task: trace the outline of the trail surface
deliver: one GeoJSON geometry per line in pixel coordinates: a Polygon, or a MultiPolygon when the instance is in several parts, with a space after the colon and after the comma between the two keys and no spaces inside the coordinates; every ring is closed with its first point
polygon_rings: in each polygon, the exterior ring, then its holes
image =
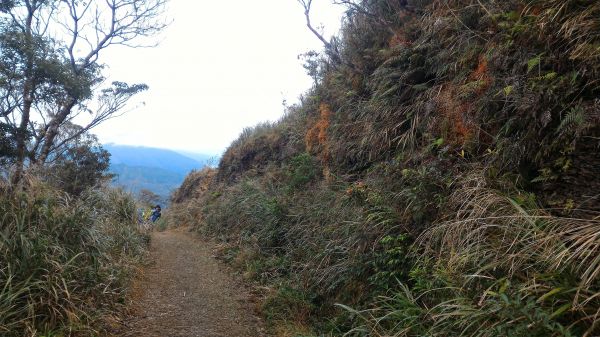
{"type": "Polygon", "coordinates": [[[151,253],[155,262],[145,272],[134,288],[134,316],[126,322],[129,330],[121,335],[129,337],[215,337],[219,336],[236,337],[262,336],[259,321],[253,314],[253,309],[248,296],[241,285],[236,282],[219,266],[219,262],[213,258],[210,245],[197,239],[190,233],[178,231],[152,233],[151,253]]]}

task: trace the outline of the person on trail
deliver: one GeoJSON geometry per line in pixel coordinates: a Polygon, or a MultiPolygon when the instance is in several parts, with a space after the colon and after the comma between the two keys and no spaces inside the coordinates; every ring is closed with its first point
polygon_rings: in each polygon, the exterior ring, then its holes
{"type": "Polygon", "coordinates": [[[150,219],[153,223],[154,222],[160,218],[161,214],[161,209],[160,205],[157,205],[153,208],[150,219]]]}

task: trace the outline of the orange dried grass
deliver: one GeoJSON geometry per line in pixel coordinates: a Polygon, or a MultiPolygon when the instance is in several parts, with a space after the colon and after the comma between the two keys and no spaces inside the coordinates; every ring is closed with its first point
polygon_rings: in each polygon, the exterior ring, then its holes
{"type": "Polygon", "coordinates": [[[395,32],[389,40],[388,43],[389,47],[392,48],[398,46],[408,46],[412,45],[412,41],[411,40],[407,38],[406,34],[401,30],[395,32]]]}
{"type": "Polygon", "coordinates": [[[307,151],[314,153],[318,153],[323,162],[327,162],[329,158],[328,133],[328,129],[331,121],[332,112],[328,104],[322,103],[319,108],[320,115],[318,120],[309,129],[305,137],[305,143],[307,151]]]}
{"type": "Polygon", "coordinates": [[[323,175],[327,181],[330,179],[331,173],[328,163],[330,158],[330,147],[328,141],[328,129],[331,122],[332,112],[328,104],[322,103],[319,108],[319,118],[308,130],[305,136],[305,145],[308,152],[315,154],[320,158],[323,165],[323,175]]]}
{"type": "Polygon", "coordinates": [[[460,102],[457,98],[458,89],[454,84],[443,85],[440,92],[436,99],[436,103],[447,125],[442,131],[444,138],[447,143],[461,146],[465,144],[466,141],[472,137],[474,126],[466,117],[471,110],[472,106],[468,103],[460,102]]]}
{"type": "Polygon", "coordinates": [[[480,87],[476,94],[479,96],[486,90],[488,89],[492,81],[490,75],[489,76],[488,62],[484,55],[480,55],[478,65],[474,71],[469,77],[470,80],[475,81],[481,81],[485,84],[480,87]]]}
{"type": "Polygon", "coordinates": [[[394,29],[393,32],[394,33],[388,42],[388,46],[391,48],[401,45],[402,46],[411,46],[414,42],[407,36],[405,27],[415,22],[415,16],[405,11],[401,11],[399,14],[399,18],[404,22],[402,27],[398,29],[394,29]]]}
{"type": "MultiPolygon", "coordinates": [[[[437,106],[443,117],[446,124],[441,127],[444,138],[450,144],[461,146],[473,139],[477,127],[475,123],[470,119],[473,107],[471,103],[462,101],[459,97],[459,86],[452,84],[446,84],[441,87],[440,92],[436,99],[437,106]]],[[[481,83],[473,94],[475,100],[483,95],[486,90],[492,85],[492,78],[489,71],[488,62],[484,55],[480,55],[478,64],[474,71],[468,76],[467,81],[479,81],[481,83]]]]}

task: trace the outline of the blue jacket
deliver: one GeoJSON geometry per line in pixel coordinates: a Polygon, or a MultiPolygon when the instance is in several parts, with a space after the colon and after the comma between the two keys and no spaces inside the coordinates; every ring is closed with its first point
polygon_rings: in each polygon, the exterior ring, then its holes
{"type": "Polygon", "coordinates": [[[152,210],[151,217],[151,221],[154,222],[159,218],[160,218],[161,214],[161,213],[160,209],[155,208],[152,210]]]}

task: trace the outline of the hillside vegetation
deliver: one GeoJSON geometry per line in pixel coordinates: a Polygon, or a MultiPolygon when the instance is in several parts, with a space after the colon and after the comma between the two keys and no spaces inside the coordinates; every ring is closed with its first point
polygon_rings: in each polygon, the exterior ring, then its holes
{"type": "Polygon", "coordinates": [[[248,128],[228,147],[217,169],[191,173],[173,198],[172,223],[193,225],[197,231],[224,242],[221,257],[235,266],[262,291],[261,309],[275,334],[283,336],[341,335],[360,336],[596,336],[600,334],[600,57],[600,2],[588,0],[364,0],[339,2],[349,7],[339,37],[332,40],[323,55],[307,54],[305,66],[317,84],[280,121],[248,128]]]}
{"type": "Polygon", "coordinates": [[[29,177],[22,185],[27,188],[19,191],[11,190],[10,186],[0,180],[0,277],[0,336],[108,336],[117,314],[123,311],[127,288],[136,268],[144,257],[149,238],[138,231],[136,223],[136,204],[131,196],[118,190],[98,187],[88,188],[78,196],[71,195],[34,177],[29,177]]]}
{"type": "Polygon", "coordinates": [[[137,222],[137,206],[131,195],[108,187],[110,155],[91,131],[99,125],[126,112],[132,99],[149,88],[145,83],[107,82],[105,52],[117,46],[141,47],[153,45],[154,36],[167,26],[164,16],[167,0],[113,0],[109,1],[49,0],[2,0],[0,7],[0,337],[19,337],[110,336],[118,326],[118,314],[122,314],[131,279],[145,254],[149,236],[141,232],[137,222]]]}

